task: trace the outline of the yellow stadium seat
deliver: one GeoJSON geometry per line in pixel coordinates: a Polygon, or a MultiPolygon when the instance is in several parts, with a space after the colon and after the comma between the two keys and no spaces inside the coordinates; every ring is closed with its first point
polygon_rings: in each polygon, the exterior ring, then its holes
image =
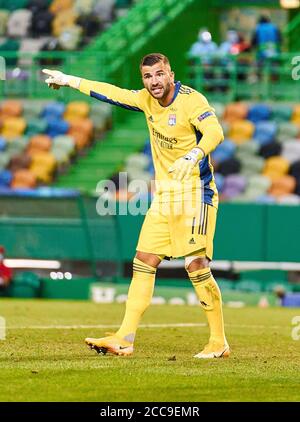
{"type": "Polygon", "coordinates": [[[26,128],[26,122],[24,118],[20,117],[9,117],[2,120],[3,125],[2,128],[2,135],[6,138],[7,138],[11,139],[23,134],[26,128]]]}
{"type": "Polygon", "coordinates": [[[50,173],[54,171],[56,166],[56,162],[55,158],[51,153],[47,152],[40,152],[40,151],[31,155],[32,162],[30,168],[40,167],[44,168],[46,172],[50,173]]]}
{"type": "Polygon", "coordinates": [[[66,121],[68,116],[68,118],[79,117],[84,118],[88,116],[90,111],[90,108],[89,104],[83,101],[73,101],[68,104],[66,108],[65,115],[66,121]]]}
{"type": "Polygon", "coordinates": [[[54,14],[70,9],[73,7],[73,0],[53,0],[49,8],[50,12],[54,14]]]}
{"type": "Polygon", "coordinates": [[[60,35],[65,29],[74,25],[76,21],[77,17],[76,13],[72,10],[66,10],[57,14],[55,18],[52,23],[52,32],[55,37],[59,37],[60,35]]]}
{"type": "Polygon", "coordinates": [[[274,173],[279,175],[283,175],[287,173],[289,169],[290,165],[289,161],[283,157],[279,156],[275,156],[267,159],[266,158],[265,164],[264,171],[263,169],[263,174],[269,173],[272,174],[274,173]]]}
{"type": "Polygon", "coordinates": [[[243,143],[252,138],[255,128],[253,123],[247,120],[237,120],[231,123],[228,135],[229,139],[231,139],[234,143],[239,144],[243,143]]]}
{"type": "Polygon", "coordinates": [[[295,105],[295,106],[293,110],[292,119],[293,123],[300,124],[300,104],[299,104],[295,105]]]}

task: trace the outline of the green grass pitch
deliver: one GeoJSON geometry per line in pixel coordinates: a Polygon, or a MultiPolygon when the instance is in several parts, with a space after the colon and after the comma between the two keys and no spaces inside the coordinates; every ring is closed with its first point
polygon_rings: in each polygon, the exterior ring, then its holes
{"type": "Polygon", "coordinates": [[[90,401],[105,402],[162,401],[191,402],[214,401],[300,401],[300,342],[292,339],[292,318],[300,313],[300,309],[269,308],[265,309],[254,308],[224,309],[227,336],[232,350],[230,358],[205,361],[194,359],[193,355],[199,352],[207,340],[208,334],[204,313],[197,307],[161,305],[152,305],[143,318],[136,340],[135,354],[131,357],[101,356],[90,350],[84,345],[84,338],[88,336],[101,337],[106,331],[113,331],[123,318],[124,304],[97,304],[81,301],[63,301],[0,299],[0,315],[6,319],[7,329],[6,339],[0,341],[0,401],[90,401]],[[199,322],[199,326],[175,325],[199,322]],[[100,329],[94,325],[104,325],[100,329]]]}

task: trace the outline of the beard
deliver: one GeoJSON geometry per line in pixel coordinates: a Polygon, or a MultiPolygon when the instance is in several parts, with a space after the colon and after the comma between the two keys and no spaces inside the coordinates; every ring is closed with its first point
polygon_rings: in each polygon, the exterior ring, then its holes
{"type": "Polygon", "coordinates": [[[161,85],[155,88],[149,89],[148,90],[148,91],[152,97],[153,97],[156,99],[163,99],[167,97],[170,91],[170,86],[171,86],[170,82],[168,82],[165,87],[161,86],[161,85]]]}

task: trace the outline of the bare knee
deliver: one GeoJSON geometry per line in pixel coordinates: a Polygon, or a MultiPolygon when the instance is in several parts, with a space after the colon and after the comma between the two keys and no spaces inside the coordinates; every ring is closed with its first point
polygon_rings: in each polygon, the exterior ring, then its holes
{"type": "Polygon", "coordinates": [[[189,264],[186,268],[188,272],[192,272],[209,267],[210,260],[208,258],[204,257],[199,257],[190,262],[189,264]]]}
{"type": "Polygon", "coordinates": [[[135,257],[146,264],[156,268],[158,267],[161,261],[161,257],[160,257],[157,255],[150,253],[143,252],[139,251],[138,250],[135,256],[135,257]]]}

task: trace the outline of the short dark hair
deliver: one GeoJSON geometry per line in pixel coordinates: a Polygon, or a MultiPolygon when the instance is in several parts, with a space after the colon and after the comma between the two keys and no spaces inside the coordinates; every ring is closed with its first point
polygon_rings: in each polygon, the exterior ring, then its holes
{"type": "Polygon", "coordinates": [[[152,53],[143,57],[140,63],[140,69],[144,66],[152,66],[157,63],[162,62],[170,66],[170,63],[168,57],[160,53],[152,53]]]}

